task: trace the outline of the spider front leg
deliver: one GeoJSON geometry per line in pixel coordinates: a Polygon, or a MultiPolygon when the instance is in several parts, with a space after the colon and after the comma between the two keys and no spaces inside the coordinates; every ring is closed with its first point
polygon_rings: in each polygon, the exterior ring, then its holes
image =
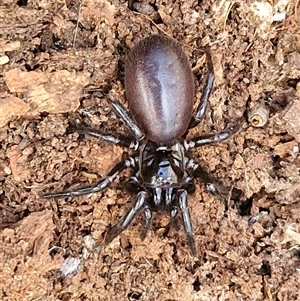
{"type": "Polygon", "coordinates": [[[152,213],[150,207],[147,205],[146,205],[143,210],[144,212],[144,218],[143,223],[141,229],[140,236],[141,240],[144,240],[146,237],[149,230],[151,226],[152,220],[152,213]]]}
{"type": "Polygon", "coordinates": [[[115,165],[107,175],[106,177],[96,184],[92,186],[83,187],[81,188],[70,191],[64,191],[55,193],[51,193],[43,194],[42,197],[45,198],[54,198],[67,197],[80,196],[89,194],[102,191],[104,189],[117,178],[117,177],[124,169],[135,166],[137,162],[137,158],[130,157],[126,157],[128,158],[125,158],[120,162],[115,165]]]}
{"type": "Polygon", "coordinates": [[[187,159],[186,167],[192,171],[192,175],[196,178],[196,177],[200,178],[204,185],[207,191],[218,197],[220,198],[218,199],[224,200],[227,195],[227,191],[223,186],[219,184],[215,184],[209,176],[207,172],[197,163],[192,159],[185,158],[187,159]]]}
{"type": "Polygon", "coordinates": [[[185,233],[187,237],[188,243],[190,247],[192,254],[196,257],[197,253],[195,242],[193,235],[192,224],[188,206],[187,201],[187,191],[181,189],[179,190],[178,191],[178,201],[180,212],[181,210],[182,220],[183,224],[185,233]]]}
{"type": "MultiPolygon", "coordinates": [[[[134,218],[142,209],[146,204],[149,199],[149,197],[148,193],[144,191],[141,191],[137,194],[136,199],[134,204],[129,211],[119,223],[113,227],[111,229],[108,233],[105,239],[105,244],[108,244],[116,237],[128,227],[134,218]]],[[[144,207],[147,208],[149,207],[144,207]]],[[[150,218],[151,220],[151,215],[150,218]]]]}

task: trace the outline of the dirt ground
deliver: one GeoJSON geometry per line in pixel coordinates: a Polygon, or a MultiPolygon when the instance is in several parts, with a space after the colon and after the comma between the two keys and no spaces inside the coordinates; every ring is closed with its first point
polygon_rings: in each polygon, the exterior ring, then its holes
{"type": "Polygon", "coordinates": [[[300,12],[299,0],[259,1],[174,1],[154,0],[131,3],[134,9],[128,9],[128,2],[113,0],[54,1],[1,0],[0,5],[0,184],[1,249],[0,300],[173,300],[264,300],[285,301],[300,300],[300,158],[299,154],[300,132],[300,12]],[[41,193],[59,191],[97,182],[121,159],[123,148],[81,136],[72,129],[73,124],[81,123],[95,129],[126,133],[124,127],[110,111],[107,99],[117,99],[126,106],[124,86],[124,61],[126,54],[141,38],[157,33],[171,36],[181,44],[189,58],[195,76],[196,94],[195,103],[199,101],[207,69],[203,47],[210,46],[216,79],[207,116],[200,126],[190,132],[188,138],[200,133],[216,133],[248,112],[248,118],[237,135],[223,143],[202,147],[190,153],[216,181],[228,188],[228,196],[225,203],[204,190],[201,180],[195,179],[197,190],[188,197],[198,252],[196,258],[191,255],[182,228],[169,230],[169,218],[166,213],[156,212],[152,228],[144,242],[139,239],[141,217],[136,218],[130,227],[105,247],[103,241],[108,229],[118,221],[129,208],[133,195],[125,190],[123,182],[131,173],[127,171],[103,192],[85,197],[44,200],[41,193]]]}

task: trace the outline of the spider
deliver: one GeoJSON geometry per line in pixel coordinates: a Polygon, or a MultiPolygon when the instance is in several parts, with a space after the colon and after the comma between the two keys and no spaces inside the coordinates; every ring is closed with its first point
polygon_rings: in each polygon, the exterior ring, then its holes
{"type": "Polygon", "coordinates": [[[187,58],[181,47],[172,39],[159,35],[152,35],[142,40],[129,52],[125,64],[125,87],[130,115],[118,101],[109,101],[112,110],[130,131],[134,139],[101,132],[93,129],[83,128],[79,130],[89,136],[133,150],[131,156],[123,155],[122,161],[118,163],[108,172],[107,176],[94,185],[69,191],[43,194],[43,198],[73,197],[85,195],[102,191],[117,178],[119,174],[127,168],[133,168],[133,175],[128,182],[136,190],[136,197],[130,209],[120,221],[107,232],[105,243],[109,243],[130,225],[135,216],[141,212],[144,216],[140,236],[144,240],[152,222],[152,211],[168,211],[172,223],[180,212],[187,241],[193,255],[197,254],[187,199],[187,194],[195,192],[195,185],[192,178],[200,177],[207,190],[215,194],[220,194],[217,186],[213,183],[201,166],[187,156],[189,150],[204,145],[223,141],[235,134],[241,126],[241,121],[219,133],[200,136],[189,140],[185,139],[188,130],[198,125],[205,115],[208,104],[209,97],[213,87],[214,75],[212,60],[208,48],[206,52],[208,71],[203,93],[199,104],[193,117],[194,89],[194,83],[192,71],[187,58]]]}

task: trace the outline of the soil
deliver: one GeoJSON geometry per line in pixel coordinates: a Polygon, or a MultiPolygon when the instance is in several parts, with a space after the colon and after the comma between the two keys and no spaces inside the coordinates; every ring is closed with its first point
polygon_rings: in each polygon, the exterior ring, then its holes
{"type": "Polygon", "coordinates": [[[258,1],[172,1],[154,0],[129,3],[115,0],[55,1],[2,0],[0,4],[0,144],[0,181],[1,247],[0,300],[6,300],[210,300],[274,300],[283,301],[300,300],[300,158],[299,154],[300,132],[300,8],[298,0],[258,1]],[[107,100],[118,100],[127,107],[124,86],[124,60],[129,50],[141,39],[152,34],[169,35],[181,44],[189,59],[194,72],[196,89],[195,106],[199,103],[207,71],[203,49],[209,45],[216,77],[209,108],[204,121],[189,133],[188,137],[221,131],[229,124],[233,124],[247,111],[247,120],[236,135],[223,143],[204,146],[189,153],[210,175],[213,180],[227,188],[225,202],[206,191],[201,180],[195,178],[196,192],[188,196],[198,254],[191,256],[182,227],[169,229],[168,213],[156,212],[151,230],[143,242],[138,235],[143,218],[137,217],[128,229],[106,246],[102,243],[109,228],[120,220],[130,206],[134,194],[124,189],[124,181],[132,174],[127,170],[107,189],[100,193],[76,198],[42,199],[41,194],[97,183],[121,159],[124,148],[79,135],[73,125],[81,124],[103,131],[126,134],[126,130],[110,110],[107,100]]]}

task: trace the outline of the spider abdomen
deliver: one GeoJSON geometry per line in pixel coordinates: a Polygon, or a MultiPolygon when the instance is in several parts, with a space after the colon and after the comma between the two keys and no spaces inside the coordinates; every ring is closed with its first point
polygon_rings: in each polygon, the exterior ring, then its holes
{"type": "Polygon", "coordinates": [[[130,51],[125,64],[125,86],[127,99],[129,103],[129,108],[132,116],[145,134],[147,139],[151,140],[157,143],[165,143],[176,140],[182,136],[187,129],[192,116],[192,112],[194,100],[194,83],[192,71],[188,60],[181,47],[174,41],[168,38],[157,35],[153,35],[143,40],[135,47],[130,51]]]}

